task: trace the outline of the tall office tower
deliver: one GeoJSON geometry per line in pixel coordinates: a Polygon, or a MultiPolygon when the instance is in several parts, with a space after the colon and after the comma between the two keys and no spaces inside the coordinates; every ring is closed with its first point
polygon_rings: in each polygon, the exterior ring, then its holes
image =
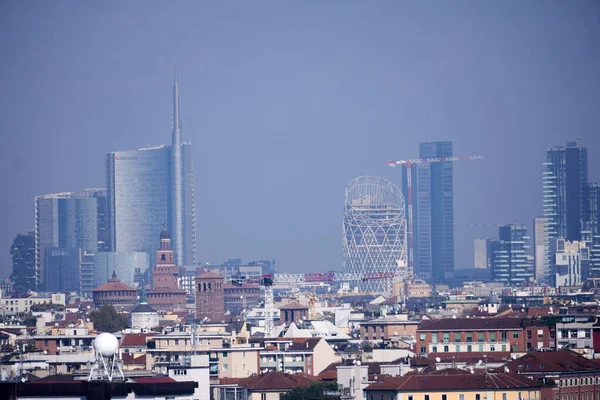
{"type": "Polygon", "coordinates": [[[580,241],[582,223],[589,220],[588,176],[587,149],[578,141],[568,143],[566,148],[561,147],[550,149],[547,153],[547,159],[544,164],[545,170],[543,177],[544,203],[544,216],[547,220],[547,231],[550,239],[561,237],[569,241],[580,241]]]}
{"type": "Polygon", "coordinates": [[[550,278],[550,270],[545,270],[545,263],[546,255],[549,250],[549,241],[546,232],[546,225],[545,218],[539,217],[534,219],[534,253],[535,273],[535,277],[538,283],[548,283],[550,278]]]}
{"type": "Polygon", "coordinates": [[[589,184],[588,193],[589,215],[589,220],[595,227],[597,231],[600,227],[600,183],[594,182],[589,184]]]}
{"type": "MultiPolygon", "coordinates": [[[[413,194],[413,257],[415,274],[435,283],[440,283],[452,278],[454,270],[454,241],[453,186],[453,166],[451,162],[443,163],[431,163],[417,164],[412,168],[413,194]]],[[[453,147],[450,141],[420,143],[419,158],[453,157],[453,147]]],[[[406,182],[406,169],[403,168],[403,182],[406,182]]],[[[403,189],[407,191],[405,183],[403,189]]]]}
{"type": "Polygon", "coordinates": [[[98,240],[98,251],[108,251],[110,242],[108,226],[107,205],[106,188],[94,188],[90,189],[84,189],[83,195],[87,197],[95,198],[97,203],[97,218],[98,240]]]}
{"type": "Polygon", "coordinates": [[[383,178],[371,176],[364,176],[353,179],[347,186],[345,193],[345,206],[342,228],[344,267],[346,272],[360,275],[375,274],[385,274],[391,277],[387,279],[362,280],[357,283],[361,291],[376,292],[392,291],[393,276],[404,277],[407,271],[406,224],[404,209],[404,199],[398,187],[383,178]]]}
{"type": "Polygon", "coordinates": [[[490,264],[491,252],[491,239],[480,238],[474,240],[474,267],[477,269],[485,269],[489,268],[490,264]]]}
{"type": "Polygon", "coordinates": [[[590,183],[588,191],[589,217],[589,221],[584,223],[581,234],[581,240],[585,246],[581,255],[582,279],[584,280],[590,277],[600,277],[600,183],[590,183]]]}
{"type": "Polygon", "coordinates": [[[173,244],[177,266],[192,265],[195,261],[195,218],[194,179],[191,149],[191,144],[181,142],[177,75],[175,75],[173,93],[172,146],[161,146],[137,150],[113,152],[106,155],[107,195],[108,224],[110,244],[109,249],[114,252],[147,252],[150,258],[154,254],[156,245],[159,241],[160,233],[165,228],[173,233],[173,244]]]}
{"type": "Polygon", "coordinates": [[[520,286],[529,282],[533,277],[533,269],[527,253],[529,247],[528,242],[527,229],[525,225],[509,224],[499,228],[499,236],[498,240],[493,240],[491,244],[492,255],[491,264],[491,276],[493,281],[500,282],[508,286],[520,286]]]}
{"type": "MultiPolygon", "coordinates": [[[[47,270],[46,255],[61,253],[57,249],[63,249],[62,253],[66,253],[71,249],[80,249],[91,252],[96,252],[98,244],[97,213],[97,201],[83,193],[66,192],[35,197],[35,245],[36,277],[38,289],[45,290],[47,277],[57,278],[53,270],[47,270]]],[[[72,271],[79,267],[74,265],[69,267],[72,271]]],[[[71,289],[78,291],[78,287],[71,289]]]]}
{"type": "MultiPolygon", "coordinates": [[[[160,233],[164,228],[169,226],[170,218],[169,212],[170,198],[170,149],[164,145],[158,147],[127,151],[114,152],[106,154],[108,224],[109,228],[110,250],[117,253],[126,252],[145,252],[150,255],[154,253],[156,245],[159,241],[160,233]]],[[[126,281],[127,277],[119,276],[126,281]]]]}
{"type": "Polygon", "coordinates": [[[171,230],[175,254],[175,264],[179,266],[194,265],[196,260],[195,227],[195,203],[193,186],[194,178],[190,143],[182,143],[181,134],[181,123],[179,117],[179,94],[177,74],[175,73],[174,79],[173,96],[172,131],[171,162],[171,216],[172,226],[171,230]]]}

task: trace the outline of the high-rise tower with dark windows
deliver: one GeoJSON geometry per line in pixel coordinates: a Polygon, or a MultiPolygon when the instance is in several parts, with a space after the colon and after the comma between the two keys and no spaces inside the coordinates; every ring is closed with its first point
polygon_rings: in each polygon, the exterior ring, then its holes
{"type": "Polygon", "coordinates": [[[179,113],[179,92],[177,74],[175,74],[173,88],[172,144],[136,150],[113,152],[106,154],[107,196],[107,205],[110,251],[117,252],[145,252],[152,256],[161,233],[165,229],[171,232],[176,265],[182,266],[195,264],[196,247],[195,240],[195,219],[194,176],[191,149],[191,144],[182,141],[179,113]]]}
{"type": "MultiPolygon", "coordinates": [[[[414,255],[413,255],[415,274],[435,283],[440,283],[452,277],[454,270],[454,217],[453,194],[453,166],[451,162],[441,162],[439,163],[425,163],[416,165],[412,168],[413,196],[413,241],[414,255]]],[[[449,141],[421,143],[419,147],[419,158],[453,157],[453,144],[449,141]]],[[[403,189],[406,194],[406,168],[403,168],[403,189]]]]}
{"type": "Polygon", "coordinates": [[[551,256],[550,245],[554,239],[562,238],[568,241],[580,241],[582,233],[590,219],[587,148],[578,140],[576,141],[568,142],[566,147],[559,147],[548,150],[543,175],[543,211],[545,222],[546,243],[544,244],[546,257],[544,261],[544,271],[550,271],[551,256]]]}

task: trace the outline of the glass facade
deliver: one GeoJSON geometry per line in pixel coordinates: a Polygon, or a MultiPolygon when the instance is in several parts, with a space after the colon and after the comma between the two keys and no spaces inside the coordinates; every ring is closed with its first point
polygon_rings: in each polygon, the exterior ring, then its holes
{"type": "Polygon", "coordinates": [[[120,253],[112,252],[97,252],[95,259],[95,287],[105,283],[111,279],[114,271],[120,281],[130,286],[135,287],[143,283],[142,281],[151,282],[151,278],[148,278],[149,268],[149,255],[145,252],[124,252],[120,253]]]}
{"type": "Polygon", "coordinates": [[[582,229],[589,220],[589,196],[587,150],[579,141],[568,142],[566,147],[554,148],[548,151],[543,174],[543,209],[546,225],[545,229],[546,233],[544,271],[551,271],[551,256],[550,245],[551,241],[557,238],[563,238],[569,241],[580,241],[582,229]]]}
{"type": "Polygon", "coordinates": [[[45,248],[46,274],[45,280],[46,284],[46,291],[51,292],[80,292],[80,248],[45,248]]]}
{"type": "MultiPolygon", "coordinates": [[[[108,222],[110,243],[110,250],[118,253],[131,252],[145,252],[149,254],[154,254],[156,246],[160,239],[160,233],[164,228],[170,229],[170,149],[164,146],[154,148],[108,153],[106,157],[108,222]]],[[[125,282],[126,277],[118,276],[121,280],[125,282]]]]}
{"type": "Polygon", "coordinates": [[[491,242],[492,259],[491,260],[491,272],[492,280],[496,282],[500,282],[508,286],[520,286],[530,281],[533,276],[533,266],[528,255],[529,247],[529,238],[527,235],[527,229],[525,225],[510,224],[499,228],[499,238],[491,242]]]}
{"type": "Polygon", "coordinates": [[[51,248],[70,249],[81,249],[96,252],[98,244],[97,213],[97,202],[95,198],[91,198],[81,193],[68,193],[52,194],[36,197],[35,202],[35,241],[36,273],[38,281],[38,287],[42,290],[46,289],[46,278],[55,272],[51,270],[47,271],[46,250],[51,248]]]}
{"type": "MultiPolygon", "coordinates": [[[[452,278],[454,270],[454,236],[453,191],[453,166],[451,162],[440,162],[436,163],[427,163],[415,165],[416,173],[413,177],[413,196],[414,266],[416,274],[434,283],[440,283],[452,278]]],[[[420,144],[419,157],[424,158],[453,157],[453,142],[447,141],[440,142],[428,142],[420,144]]]]}

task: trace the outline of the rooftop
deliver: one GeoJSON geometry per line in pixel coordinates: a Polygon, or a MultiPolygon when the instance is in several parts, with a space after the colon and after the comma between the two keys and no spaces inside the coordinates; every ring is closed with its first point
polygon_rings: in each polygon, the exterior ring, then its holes
{"type": "Polygon", "coordinates": [[[422,331],[456,331],[479,330],[522,330],[522,320],[518,318],[444,318],[441,319],[422,321],[421,327],[417,330],[422,331]]]}
{"type": "Polygon", "coordinates": [[[425,374],[408,374],[402,377],[389,377],[380,382],[369,385],[365,390],[368,391],[382,391],[380,390],[405,392],[406,391],[414,391],[459,390],[490,390],[499,389],[503,390],[512,389],[531,389],[543,386],[539,381],[532,380],[527,377],[513,373],[501,373],[497,374],[479,373],[477,372],[472,374],[468,371],[453,369],[447,369],[445,370],[438,370],[425,374]]]}

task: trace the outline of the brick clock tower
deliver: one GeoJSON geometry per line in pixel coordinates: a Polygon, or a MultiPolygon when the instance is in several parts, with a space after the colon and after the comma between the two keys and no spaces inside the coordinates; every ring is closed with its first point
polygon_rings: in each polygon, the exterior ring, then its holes
{"type": "Polygon", "coordinates": [[[223,322],[225,318],[224,305],[224,278],[217,274],[211,272],[207,272],[195,277],[196,293],[196,318],[200,320],[205,318],[209,321],[217,323],[223,322]]]}
{"type": "Polygon", "coordinates": [[[178,288],[178,278],[181,272],[181,268],[175,265],[175,256],[172,247],[169,233],[164,229],[160,236],[160,246],[157,252],[156,264],[153,270],[153,288],[148,293],[148,304],[157,310],[170,311],[177,309],[185,309],[186,299],[186,291],[178,288]]]}

